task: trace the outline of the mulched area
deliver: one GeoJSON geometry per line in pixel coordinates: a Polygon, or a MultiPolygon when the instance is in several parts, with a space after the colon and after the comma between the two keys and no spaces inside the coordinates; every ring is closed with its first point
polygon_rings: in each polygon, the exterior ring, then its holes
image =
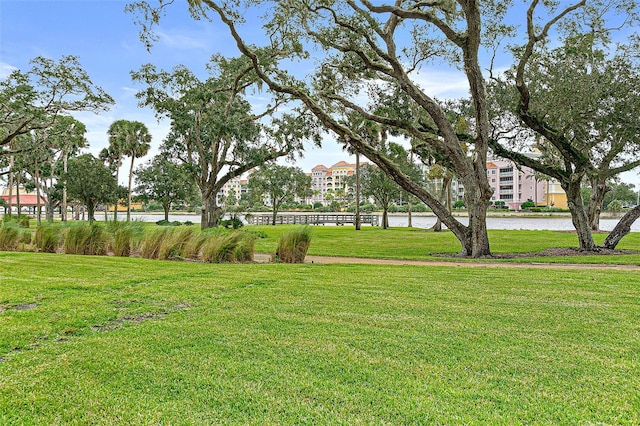
{"type": "MultiPolygon", "coordinates": [[[[516,253],[496,254],[480,257],[482,259],[511,259],[522,258],[545,257],[568,256],[605,256],[631,254],[637,254],[640,252],[636,250],[620,250],[600,248],[596,251],[583,251],[576,248],[551,248],[538,252],[516,253]]],[[[439,254],[433,254],[434,257],[461,258],[465,257],[461,255],[453,255],[449,253],[443,253],[439,254]]]]}

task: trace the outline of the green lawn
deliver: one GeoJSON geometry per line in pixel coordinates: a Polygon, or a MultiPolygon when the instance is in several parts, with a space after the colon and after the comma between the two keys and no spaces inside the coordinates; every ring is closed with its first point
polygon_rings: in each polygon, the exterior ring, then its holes
{"type": "MultiPolygon", "coordinates": [[[[378,227],[364,226],[357,232],[352,226],[337,227],[333,226],[312,227],[314,232],[308,254],[313,255],[422,260],[435,260],[434,254],[447,254],[453,256],[460,252],[461,247],[454,235],[450,232],[433,233],[417,228],[393,228],[385,230],[378,227]]],[[[497,254],[538,252],[551,248],[576,248],[578,244],[575,233],[562,231],[489,230],[492,253],[497,254]]],[[[604,263],[640,265],[640,253],[610,256],[537,257],[511,260],[520,262],[575,263],[604,263]]],[[[250,226],[245,229],[260,231],[268,237],[256,241],[256,252],[274,252],[278,236],[292,226],[250,226]]],[[[631,233],[624,238],[617,248],[627,250],[640,250],[640,233],[631,233]]],[[[606,234],[594,234],[596,243],[600,244],[605,240],[606,234]]],[[[456,258],[456,262],[473,260],[456,258]]],[[[439,256],[437,260],[447,260],[439,256]]]]}
{"type": "Polygon", "coordinates": [[[121,258],[2,252],[0,260],[0,424],[563,424],[640,424],[640,273],[631,271],[563,270],[513,270],[490,268],[350,265],[292,265],[274,264],[218,265],[121,258]]]}

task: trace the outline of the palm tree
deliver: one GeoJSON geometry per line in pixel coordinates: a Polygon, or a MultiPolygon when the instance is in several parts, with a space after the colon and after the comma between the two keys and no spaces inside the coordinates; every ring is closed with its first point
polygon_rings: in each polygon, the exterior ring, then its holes
{"type": "MultiPolygon", "coordinates": [[[[119,169],[122,164],[123,148],[126,143],[127,129],[130,122],[126,120],[117,120],[112,123],[108,130],[109,140],[109,147],[102,150],[100,154],[100,158],[111,166],[115,168],[115,176],[116,186],[119,185],[119,169]]],[[[114,204],[114,222],[117,221],[118,200],[117,195],[114,204]]]]}
{"type": "Polygon", "coordinates": [[[140,158],[146,155],[150,148],[151,136],[146,126],[142,123],[137,121],[132,121],[128,127],[126,142],[123,148],[124,155],[131,157],[128,185],[127,221],[130,221],[131,206],[132,198],[132,184],[135,158],[140,158]]]}
{"type": "MultiPolygon", "coordinates": [[[[350,116],[350,123],[356,132],[363,137],[369,142],[377,145],[378,139],[384,137],[383,130],[379,124],[370,120],[366,120],[358,116],[350,116]]],[[[355,196],[356,200],[355,209],[355,229],[360,231],[361,227],[360,204],[360,194],[361,190],[360,177],[360,153],[346,142],[342,149],[346,149],[349,154],[355,155],[356,163],[355,196]]]]}
{"type": "MultiPolygon", "coordinates": [[[[125,155],[131,157],[131,164],[129,174],[128,193],[127,216],[127,221],[130,220],[133,172],[135,158],[140,158],[147,154],[150,147],[151,136],[146,126],[142,123],[137,121],[121,120],[116,120],[110,127],[108,132],[110,145],[109,150],[105,153],[105,157],[113,161],[115,165],[117,184],[119,180],[119,169],[122,164],[122,160],[125,155]]],[[[117,200],[116,200],[114,216],[114,220],[117,220],[117,200]]]]}

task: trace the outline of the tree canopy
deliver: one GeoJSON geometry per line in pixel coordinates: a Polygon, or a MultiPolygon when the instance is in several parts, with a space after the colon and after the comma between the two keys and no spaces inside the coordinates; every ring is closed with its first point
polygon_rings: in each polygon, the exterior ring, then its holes
{"type": "MultiPolygon", "coordinates": [[[[189,0],[192,15],[199,17],[215,14],[225,23],[243,55],[250,60],[256,74],[272,91],[285,94],[298,100],[328,129],[374,163],[402,187],[428,205],[461,242],[462,254],[476,257],[491,254],[486,228],[486,210],[492,191],[486,177],[486,161],[491,130],[482,60],[488,68],[493,49],[505,39],[512,44],[517,41],[518,32],[506,25],[506,16],[515,2],[489,0],[481,2],[467,0],[423,2],[400,0],[394,2],[297,0],[284,2],[263,0],[220,2],[212,0],[189,0]],[[441,201],[404,173],[400,167],[350,125],[348,120],[353,114],[387,127],[391,133],[407,136],[413,144],[428,144],[451,162],[451,170],[465,187],[465,200],[469,213],[469,225],[459,222],[441,201]],[[420,71],[435,61],[448,63],[452,68],[462,70],[468,86],[473,113],[469,133],[459,134],[445,107],[420,81],[420,71]],[[243,15],[246,7],[259,7],[264,13],[264,37],[260,48],[251,45],[243,35],[243,15]],[[317,64],[314,72],[301,76],[286,72],[286,63],[313,58],[317,64]],[[280,56],[281,62],[263,61],[259,53],[262,49],[269,49],[280,56]],[[372,101],[366,105],[361,101],[364,96],[372,101]]],[[[586,3],[580,1],[570,5],[560,2],[544,2],[539,5],[547,12],[535,22],[545,27],[568,25],[586,3]]],[[[129,8],[143,12],[143,37],[149,42],[153,23],[159,20],[172,1],[153,2],[139,1],[129,8]]]]}
{"type": "Polygon", "coordinates": [[[135,175],[137,185],[135,189],[139,196],[146,200],[155,200],[163,206],[165,220],[168,220],[169,211],[172,205],[179,202],[186,202],[192,195],[194,191],[194,183],[190,178],[184,165],[178,164],[171,160],[166,153],[161,153],[153,157],[145,166],[137,168],[135,175]]]}
{"type": "Polygon", "coordinates": [[[271,163],[267,163],[251,174],[248,185],[252,198],[267,198],[272,210],[272,224],[275,225],[278,210],[282,204],[288,201],[293,201],[295,197],[304,198],[308,197],[312,195],[311,182],[311,178],[298,167],[289,167],[271,163]]]}
{"type": "Polygon", "coordinates": [[[81,203],[87,207],[89,222],[95,221],[95,209],[98,204],[110,202],[113,198],[113,194],[117,192],[117,186],[109,169],[104,163],[90,154],[84,154],[69,160],[68,171],[65,176],[69,197],[81,203]]]}
{"type": "MultiPolygon", "coordinates": [[[[546,28],[538,29],[535,24],[535,3],[529,8],[528,25],[529,39],[522,49],[519,61],[513,69],[506,72],[503,78],[496,77],[491,88],[497,111],[493,119],[494,129],[491,146],[495,153],[542,173],[558,181],[567,195],[568,204],[582,250],[595,250],[596,246],[590,231],[597,230],[600,213],[609,182],[620,173],[634,169],[640,165],[639,147],[640,139],[640,103],[635,100],[639,94],[640,75],[638,68],[639,62],[635,42],[611,46],[609,38],[611,30],[605,27],[601,9],[585,9],[589,29],[576,25],[568,27],[558,47],[544,42],[546,28]],[[584,181],[591,186],[590,198],[585,210],[581,190],[584,181]],[[523,149],[538,151],[538,156],[523,155],[523,149]]],[[[627,13],[626,4],[613,2],[611,8],[622,7],[621,13],[627,13]]]]}
{"type": "Polygon", "coordinates": [[[153,107],[159,116],[168,117],[171,121],[171,130],[163,144],[163,149],[185,165],[201,192],[203,205],[201,224],[203,228],[217,225],[222,210],[217,206],[217,194],[228,181],[268,161],[302,151],[304,141],[317,137],[305,113],[283,114],[277,117],[273,115],[281,102],[276,98],[273,105],[269,105],[262,111],[255,113],[243,94],[256,85],[255,73],[246,58],[225,58],[215,54],[209,65],[211,76],[202,82],[190,71],[183,67],[177,67],[171,72],[157,70],[153,65],[145,65],[137,72],[132,73],[134,80],[144,83],[148,87],[137,94],[142,104],[153,107]]]}
{"type": "Polygon", "coordinates": [[[58,62],[42,57],[36,57],[31,61],[32,67],[29,71],[14,70],[5,80],[0,81],[0,158],[20,150],[11,146],[16,137],[38,130],[44,130],[52,127],[60,116],[79,111],[87,111],[98,112],[107,110],[114,100],[99,87],[93,84],[75,56],[64,56],[58,62]]]}

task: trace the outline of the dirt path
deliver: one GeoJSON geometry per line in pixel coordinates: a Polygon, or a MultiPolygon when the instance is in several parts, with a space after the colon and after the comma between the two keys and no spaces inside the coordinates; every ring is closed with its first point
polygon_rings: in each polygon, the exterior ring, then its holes
{"type": "MultiPolygon", "coordinates": [[[[386,265],[438,266],[480,268],[519,268],[552,269],[587,269],[610,270],[619,270],[640,271],[640,265],[593,264],[550,263],[530,262],[490,262],[474,261],[462,262],[453,260],[449,261],[430,261],[391,259],[358,258],[352,257],[340,257],[307,255],[305,259],[305,263],[321,264],[361,264],[386,265]]],[[[255,253],[254,258],[256,262],[263,263],[270,262],[272,256],[267,253],[255,253]]]]}

